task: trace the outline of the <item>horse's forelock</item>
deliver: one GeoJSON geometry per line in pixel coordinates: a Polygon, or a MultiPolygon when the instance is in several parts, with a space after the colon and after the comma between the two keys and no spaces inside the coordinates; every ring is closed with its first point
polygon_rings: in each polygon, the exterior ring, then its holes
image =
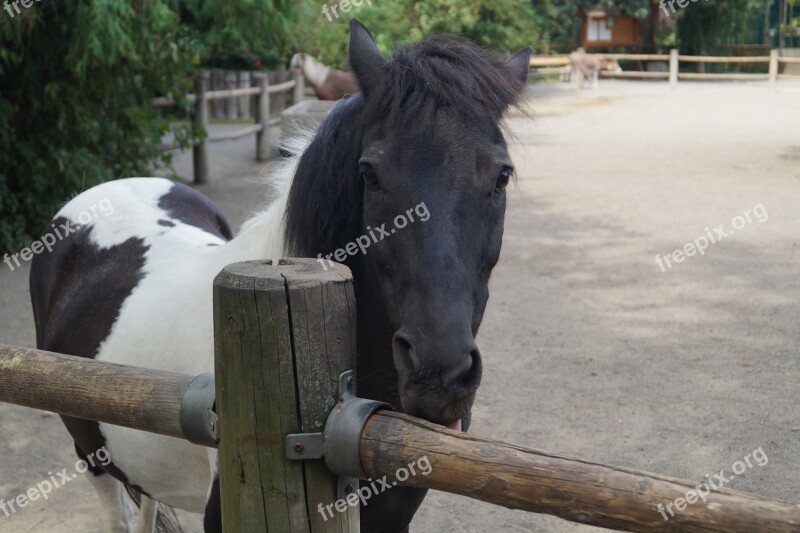
{"type": "Polygon", "coordinates": [[[506,67],[505,59],[500,55],[480,48],[459,37],[448,35],[441,35],[399,50],[385,66],[378,83],[365,102],[364,117],[391,123],[407,119],[418,121],[420,117],[431,116],[440,108],[448,108],[472,119],[483,119],[498,120],[507,109],[520,103],[525,84],[514,76],[506,67]]]}

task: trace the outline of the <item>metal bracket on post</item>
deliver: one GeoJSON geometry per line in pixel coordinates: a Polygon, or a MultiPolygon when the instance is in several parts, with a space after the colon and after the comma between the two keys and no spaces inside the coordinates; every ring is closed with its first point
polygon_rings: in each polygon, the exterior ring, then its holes
{"type": "Polygon", "coordinates": [[[185,436],[190,442],[213,448],[217,448],[219,440],[219,427],[217,415],[214,409],[215,403],[215,385],[214,376],[208,372],[195,377],[186,388],[181,401],[180,412],[180,426],[185,436]]]}
{"type": "Polygon", "coordinates": [[[366,479],[367,475],[363,470],[360,458],[360,438],[367,421],[374,412],[381,409],[392,409],[392,406],[386,403],[357,397],[355,377],[351,369],[339,375],[338,402],[329,415],[322,433],[289,434],[286,439],[286,457],[291,460],[300,460],[324,458],[329,469],[340,476],[338,487],[338,496],[342,498],[358,489],[358,479],[366,479]]]}

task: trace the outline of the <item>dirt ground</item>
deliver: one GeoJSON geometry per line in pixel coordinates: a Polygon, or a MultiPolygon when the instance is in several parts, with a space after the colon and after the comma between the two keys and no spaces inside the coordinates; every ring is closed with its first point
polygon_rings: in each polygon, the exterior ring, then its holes
{"type": "MultiPolygon", "coordinates": [[[[725,487],[800,503],[800,175],[800,85],[782,81],[775,93],[760,83],[683,83],[673,92],[666,84],[602,80],[598,90],[577,92],[565,85],[537,85],[530,96],[535,119],[511,118],[519,183],[510,189],[503,255],[491,281],[492,294],[478,341],[484,356],[484,377],[474,411],[472,432],[530,447],[699,481],[722,470],[729,475],[736,461],[760,448],[767,459],[731,479],[725,487]],[[655,260],[709,234],[719,241],[699,253],[659,268],[655,260]]],[[[9,500],[75,461],[69,439],[57,417],[14,406],[0,406],[0,498],[9,500]]],[[[444,493],[431,493],[413,523],[413,532],[481,532],[486,531],[581,532],[594,530],[550,517],[512,511],[444,493]]],[[[88,482],[80,476],[50,495],[0,520],[0,532],[100,532],[96,520],[97,500],[88,482]]],[[[260,165],[254,162],[252,138],[212,147],[212,176],[225,176],[203,188],[238,224],[258,203],[260,165]]],[[[10,344],[33,346],[35,341],[27,288],[27,269],[12,272],[0,264],[0,340],[10,344]]],[[[188,157],[183,155],[177,167],[188,177],[188,157]]],[[[187,531],[197,531],[198,520],[187,517],[187,531]]]]}

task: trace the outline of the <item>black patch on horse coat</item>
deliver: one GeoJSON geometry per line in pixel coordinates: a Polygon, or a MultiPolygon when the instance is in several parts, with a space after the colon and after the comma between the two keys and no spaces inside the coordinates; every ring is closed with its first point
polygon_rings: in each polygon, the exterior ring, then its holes
{"type": "Polygon", "coordinates": [[[204,513],[204,533],[222,533],[222,520],[221,509],[220,488],[219,477],[215,476],[212,484],[211,489],[204,513]]]}
{"type": "Polygon", "coordinates": [[[157,221],[160,226],[170,227],[174,227],[175,225],[174,223],[168,220],[161,219],[157,221]]]}
{"type": "MultiPolygon", "coordinates": [[[[148,248],[140,238],[131,238],[120,244],[103,250],[90,241],[92,226],[86,226],[55,243],[51,253],[34,256],[30,276],[30,288],[37,338],[37,347],[45,350],[93,359],[97,356],[101,344],[109,335],[124,303],[143,277],[143,268],[148,248]]],[[[74,439],[81,459],[107,445],[97,422],[62,416],[63,422],[74,439]]],[[[101,468],[128,485],[127,476],[115,466],[112,462],[101,468]]],[[[52,222],[57,226],[66,223],[67,219],[59,217],[52,222]]]]}
{"type": "Polygon", "coordinates": [[[191,188],[181,183],[174,183],[169,192],[160,198],[158,205],[172,218],[180,221],[188,225],[192,225],[227,241],[233,239],[233,233],[226,217],[206,196],[191,188]]]}

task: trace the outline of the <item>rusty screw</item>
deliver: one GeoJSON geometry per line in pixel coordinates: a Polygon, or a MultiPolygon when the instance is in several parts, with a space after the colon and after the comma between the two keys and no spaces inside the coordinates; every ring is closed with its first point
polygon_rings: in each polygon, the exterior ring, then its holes
{"type": "Polygon", "coordinates": [[[303,443],[299,441],[294,443],[293,448],[296,453],[301,453],[304,449],[304,447],[303,443]]]}

